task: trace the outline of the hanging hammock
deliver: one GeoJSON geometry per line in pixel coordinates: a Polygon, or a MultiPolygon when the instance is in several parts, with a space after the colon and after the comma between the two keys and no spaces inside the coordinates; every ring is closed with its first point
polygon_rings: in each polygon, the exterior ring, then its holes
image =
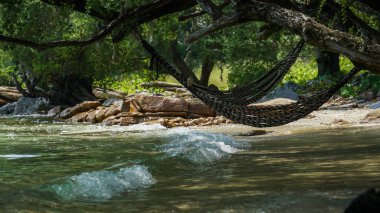
{"type": "Polygon", "coordinates": [[[281,82],[283,78],[290,69],[297,59],[299,54],[303,47],[305,42],[302,39],[288,54],[285,58],[277,63],[271,70],[267,72],[258,79],[253,82],[243,86],[234,88],[229,91],[221,91],[217,90],[194,83],[193,86],[210,94],[217,96],[225,100],[229,100],[230,102],[235,104],[244,106],[255,102],[262,98],[277,86],[281,82]]]}
{"type": "Polygon", "coordinates": [[[193,82],[189,82],[189,76],[183,74],[170,65],[165,59],[160,56],[157,52],[150,44],[140,37],[138,40],[149,54],[150,53],[166,72],[172,75],[178,81],[197,97],[204,102],[218,113],[235,122],[256,127],[267,127],[283,125],[304,117],[313,111],[317,109],[331,98],[337,91],[357,74],[360,70],[359,68],[355,67],[342,79],[335,84],[335,85],[328,89],[294,103],[286,105],[270,106],[242,106],[214,94],[210,94],[209,91],[193,86],[193,82]]]}

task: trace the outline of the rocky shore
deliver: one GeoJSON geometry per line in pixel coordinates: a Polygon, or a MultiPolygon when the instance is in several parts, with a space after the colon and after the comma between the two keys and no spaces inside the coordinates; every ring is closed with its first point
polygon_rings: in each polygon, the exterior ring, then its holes
{"type": "MultiPolygon", "coordinates": [[[[359,126],[380,125],[380,102],[373,102],[351,99],[344,99],[340,97],[336,97],[332,99],[318,110],[312,113],[307,117],[283,126],[260,129],[236,124],[222,116],[219,116],[210,108],[197,99],[186,93],[182,93],[176,97],[173,95],[169,96],[147,93],[142,93],[128,96],[125,94],[115,91],[102,91],[99,89],[93,90],[99,100],[97,101],[86,101],[71,107],[59,106],[50,106],[48,100],[41,98],[31,98],[23,97],[13,88],[0,87],[0,98],[5,97],[1,103],[6,102],[0,109],[0,114],[5,115],[20,115],[41,114],[62,121],[75,123],[82,122],[105,125],[120,125],[124,126],[143,123],[146,124],[155,124],[157,123],[169,128],[182,126],[195,128],[213,132],[218,132],[236,135],[258,135],[273,132],[277,134],[291,134],[297,131],[302,131],[316,129],[355,126],[359,126]]],[[[258,105],[275,105],[288,104],[295,101],[288,98],[276,98],[256,104],[258,105]]]]}

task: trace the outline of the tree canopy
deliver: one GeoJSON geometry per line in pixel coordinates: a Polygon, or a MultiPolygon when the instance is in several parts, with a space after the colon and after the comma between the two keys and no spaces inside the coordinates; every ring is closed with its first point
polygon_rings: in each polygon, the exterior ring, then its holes
{"type": "MultiPolygon", "coordinates": [[[[167,0],[115,1],[81,0],[77,1],[67,0],[5,0],[0,3],[0,41],[4,43],[3,48],[7,54],[12,54],[12,69],[26,76],[32,72],[34,78],[48,82],[57,82],[47,87],[56,87],[64,79],[71,75],[85,79],[77,84],[91,84],[95,80],[104,80],[111,75],[116,76],[129,73],[133,70],[147,68],[148,58],[137,44],[133,40],[129,33],[136,27],[140,27],[144,36],[165,54],[170,55],[173,64],[191,69],[202,66],[202,75],[208,75],[214,66],[222,66],[226,63],[232,71],[230,81],[233,85],[251,81],[260,71],[271,66],[286,54],[277,47],[291,47],[300,36],[308,44],[319,48],[324,51],[345,55],[355,66],[380,74],[380,32],[380,7],[372,0],[309,0],[305,1],[283,0],[251,0],[247,1],[235,0],[167,0]],[[236,77],[241,75],[253,77],[242,78],[236,77]],[[263,51],[269,48],[274,51],[263,51]]],[[[67,103],[74,103],[82,97],[70,97],[67,103]]],[[[28,79],[29,84],[33,84],[33,79],[28,79]]]]}

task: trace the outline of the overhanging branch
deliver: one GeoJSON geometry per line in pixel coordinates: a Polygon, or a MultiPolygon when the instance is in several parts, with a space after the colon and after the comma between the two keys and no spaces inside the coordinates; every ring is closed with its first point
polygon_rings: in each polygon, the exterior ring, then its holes
{"type": "Polygon", "coordinates": [[[218,30],[250,21],[262,21],[271,24],[285,27],[290,29],[295,33],[299,35],[310,44],[316,46],[323,48],[328,51],[343,54],[350,58],[351,61],[357,65],[370,70],[373,72],[380,73],[380,45],[377,43],[367,43],[360,38],[347,33],[329,28],[319,23],[312,18],[303,14],[303,13],[283,8],[277,5],[265,3],[265,2],[251,1],[245,5],[247,9],[232,12],[224,15],[212,24],[190,35],[187,39],[188,42],[193,42],[218,30]]]}
{"type": "Polygon", "coordinates": [[[160,0],[149,4],[128,9],[122,14],[112,21],[107,24],[103,29],[96,33],[91,37],[87,39],[81,40],[63,40],[47,42],[40,42],[42,43],[31,41],[26,39],[16,38],[9,36],[4,35],[0,35],[0,42],[3,42],[21,45],[36,49],[37,50],[43,50],[51,48],[60,47],[65,47],[72,46],[81,47],[89,45],[103,39],[113,32],[113,30],[122,25],[129,26],[133,26],[142,24],[158,18],[196,5],[196,0],[160,0]]]}

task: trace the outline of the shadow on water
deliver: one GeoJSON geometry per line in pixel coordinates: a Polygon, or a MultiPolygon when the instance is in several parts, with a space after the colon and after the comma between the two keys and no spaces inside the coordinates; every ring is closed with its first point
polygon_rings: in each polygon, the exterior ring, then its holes
{"type": "Polygon", "coordinates": [[[71,125],[47,122],[33,122],[19,118],[2,122],[0,128],[0,211],[7,212],[19,211],[110,212],[142,212],[194,211],[283,212],[342,212],[352,198],[361,192],[380,185],[380,144],[378,139],[380,135],[377,129],[355,128],[326,130],[279,137],[241,137],[233,138],[220,134],[205,133],[184,128],[168,129],[161,126],[106,127],[91,125],[71,125]]]}

